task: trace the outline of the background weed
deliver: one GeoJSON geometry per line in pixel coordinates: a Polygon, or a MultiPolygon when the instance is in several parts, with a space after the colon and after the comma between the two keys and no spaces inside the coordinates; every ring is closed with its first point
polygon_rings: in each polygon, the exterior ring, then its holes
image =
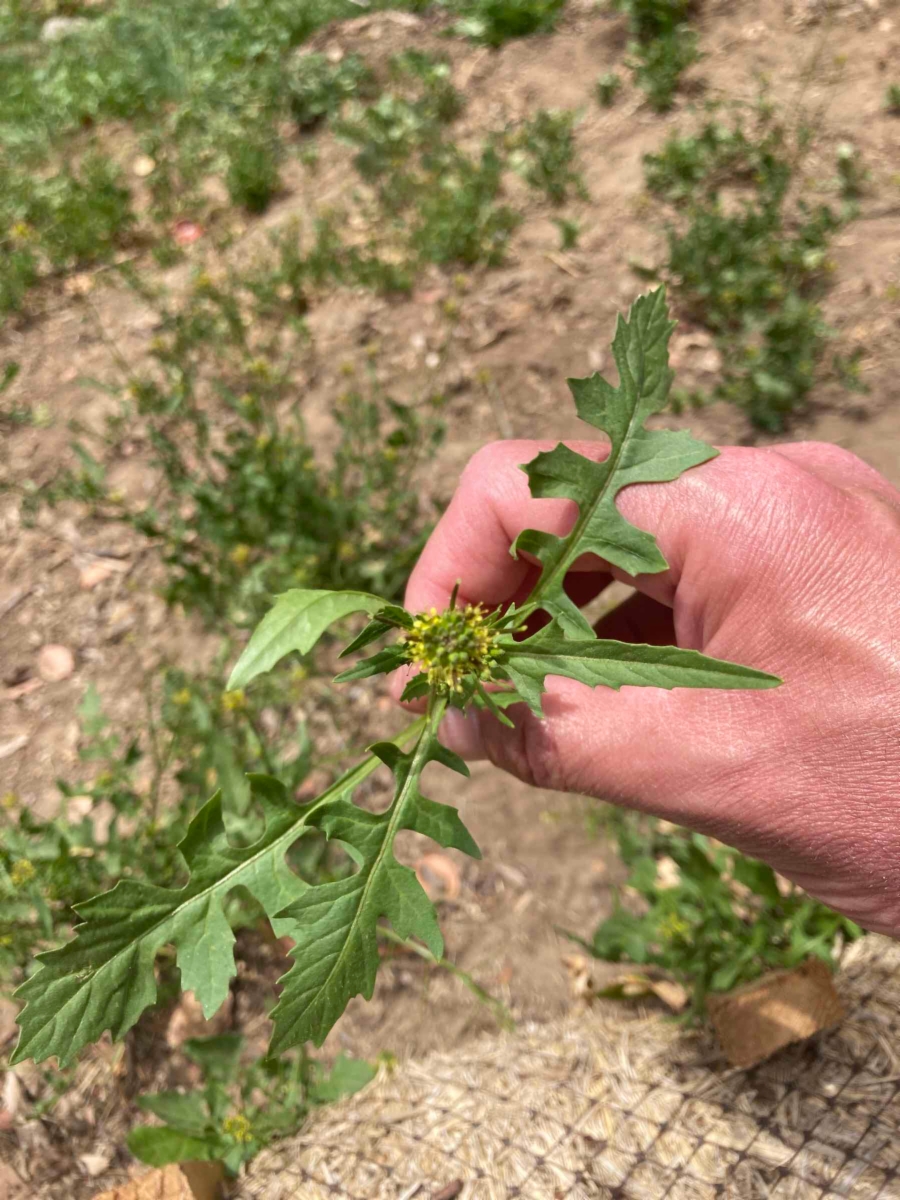
{"type": "Polygon", "coordinates": [[[653,110],[660,112],[670,109],[682,72],[699,59],[698,38],[688,23],[693,0],[614,0],[614,7],[627,15],[633,40],[629,48],[631,69],[639,86],[644,90],[653,110]]]}
{"type": "Polygon", "coordinates": [[[610,71],[605,73],[598,77],[595,87],[595,93],[599,104],[603,107],[611,107],[614,103],[622,84],[621,77],[615,72],[610,71]]]}
{"type": "Polygon", "coordinates": [[[683,311],[712,330],[718,338],[725,363],[724,378],[714,394],[744,407],[757,426],[777,432],[805,399],[815,381],[828,334],[819,303],[829,275],[828,249],[832,235],[851,212],[836,213],[828,204],[809,204],[797,186],[799,159],[808,141],[804,130],[792,135],[766,108],[760,106],[748,130],[738,116],[731,125],[714,119],[694,134],[671,136],[659,153],[645,158],[647,188],[673,205],[678,219],[669,226],[666,275],[671,279],[683,311]]]}
{"type": "Polygon", "coordinates": [[[221,1162],[231,1176],[275,1138],[286,1136],[299,1128],[311,1107],[353,1094],[374,1078],[375,1070],[367,1062],[339,1055],[329,1071],[301,1052],[277,1058],[261,1058],[247,1064],[241,1061],[243,1037],[232,1033],[201,1039],[188,1039],[182,1048],[185,1055],[202,1069],[203,1086],[188,1092],[171,1091],[144,1095],[137,1100],[140,1108],[162,1120],[162,1124],[135,1127],[128,1139],[129,1148],[138,1159],[153,1166],[200,1160],[221,1162]]]}
{"type": "Polygon", "coordinates": [[[754,979],[767,970],[795,966],[813,954],[831,965],[836,947],[863,934],[858,926],[776,876],[770,867],[700,835],[661,824],[654,819],[613,809],[608,816],[623,863],[628,868],[627,887],[636,893],[636,902],[626,904],[621,897],[614,913],[599,925],[588,948],[600,959],[662,967],[687,989],[692,998],[686,1016],[693,1019],[703,1016],[708,993],[725,991],[754,979]]]}
{"type": "Polygon", "coordinates": [[[462,15],[454,26],[454,32],[493,47],[498,47],[508,40],[533,34],[552,30],[559,15],[565,4],[565,0],[449,0],[449,6],[462,15]]]}

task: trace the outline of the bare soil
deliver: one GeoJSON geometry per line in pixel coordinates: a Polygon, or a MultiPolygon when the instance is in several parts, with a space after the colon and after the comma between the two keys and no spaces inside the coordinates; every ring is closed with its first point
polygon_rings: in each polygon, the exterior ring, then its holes
{"type": "MultiPolygon", "coordinates": [[[[320,33],[315,45],[382,59],[408,45],[448,52],[469,105],[458,127],[462,142],[539,107],[579,107],[578,145],[589,198],[563,210],[583,227],[578,249],[562,253],[551,209],[517,193],[527,215],[504,268],[468,271],[464,285],[436,269],[425,274],[411,300],[390,302],[364,293],[335,292],[310,312],[311,349],[297,370],[298,400],[328,451],[331,405],[342,387],[342,363],[363,361],[363,343],[377,336],[381,382],[400,397],[442,390],[449,395],[448,436],[428,485],[446,499],[468,455],[493,437],[571,437],[579,432],[564,379],[608,367],[608,345],[616,315],[644,288],[630,265],[659,261],[664,231],[644,193],[642,158],[688,118],[688,107],[711,98],[755,100],[764,79],[774,100],[814,116],[821,137],[809,170],[823,188],[831,181],[836,143],[852,141],[871,173],[859,215],[837,238],[835,281],[825,308],[844,354],[860,346],[866,395],[849,394],[831,379],[816,389],[808,416],[798,419],[783,440],[825,439],[851,449],[900,486],[900,122],[883,109],[885,87],[900,77],[900,4],[884,0],[837,4],[783,0],[706,0],[697,19],[704,54],[671,115],[653,115],[629,80],[611,110],[598,108],[592,92],[598,73],[623,67],[624,20],[581,0],[573,0],[555,34],[509,43],[496,53],[440,37],[438,19],[376,14],[320,33]],[[454,294],[461,313],[451,322],[442,304],[454,294]]],[[[75,505],[44,514],[36,528],[24,528],[15,491],[0,495],[0,792],[12,791],[37,812],[50,816],[60,801],[55,781],[75,771],[79,731],[74,709],[93,681],[117,722],[139,730],[144,711],[144,680],[165,661],[198,666],[212,660],[218,635],[160,600],[161,565],[134,533],[97,524],[75,505]],[[75,672],[61,683],[42,682],[37,669],[38,650],[60,642],[75,654],[75,672]],[[87,591],[78,585],[83,567],[99,562],[113,565],[108,578],[87,591]]],[[[460,803],[485,856],[481,863],[462,862],[460,896],[441,905],[449,956],[519,1016],[550,1018],[571,1004],[563,958],[568,946],[556,926],[587,934],[608,909],[615,866],[604,841],[589,831],[590,806],[580,798],[539,794],[482,765],[465,791],[435,775],[430,794],[460,803]]],[[[68,457],[68,421],[101,422],[110,402],[81,379],[118,380],[110,345],[129,362],[141,362],[156,324],[156,314],[100,271],[85,298],[47,291],[43,316],[4,333],[0,351],[23,366],[10,399],[48,407],[52,424],[15,430],[0,448],[0,465],[14,481],[43,481],[68,457]]],[[[122,1143],[136,1092],[187,1075],[150,1051],[152,1025],[144,1022],[122,1050],[103,1045],[84,1057],[76,1097],[45,1120],[27,1119],[27,1104],[0,1129],[0,1195],[89,1197],[124,1178],[132,1166],[122,1143]]],[[[418,1054],[490,1027],[495,1018],[450,975],[406,955],[389,962],[370,1005],[355,1000],[326,1043],[326,1052],[418,1054]]],[[[348,180],[348,151],[323,133],[318,172],[292,166],[286,195],[240,239],[234,254],[251,254],[261,235],[345,191],[348,180]]],[[[707,332],[684,323],[673,338],[673,362],[681,385],[710,387],[721,365],[707,332]]],[[[684,418],[666,418],[720,444],[766,442],[736,410],[717,404],[684,418]]],[[[266,1027],[253,979],[269,980],[280,950],[260,966],[249,949],[234,1008],[226,1017],[261,1041],[266,1027]]],[[[116,486],[138,498],[148,485],[146,465],[132,458],[116,464],[116,486]]],[[[40,1094],[43,1079],[28,1065],[16,1076],[20,1092],[40,1094]]],[[[0,1047],[11,1044],[10,1008],[0,1000],[0,1047]]],[[[369,701],[387,726],[395,719],[376,690],[369,701]]],[[[172,288],[182,286],[191,263],[167,273],[172,288]]],[[[197,1031],[196,1018],[180,1009],[181,1034],[197,1031]]],[[[172,1012],[152,1018],[158,1030],[174,1019],[172,1012]]],[[[411,862],[427,847],[408,845],[411,862]]]]}

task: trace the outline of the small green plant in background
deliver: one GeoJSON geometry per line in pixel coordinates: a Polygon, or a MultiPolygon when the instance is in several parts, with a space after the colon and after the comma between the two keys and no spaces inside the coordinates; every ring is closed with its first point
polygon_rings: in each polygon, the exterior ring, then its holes
{"type": "Polygon", "coordinates": [[[303,1053],[242,1063],[243,1038],[238,1034],[223,1034],[215,1037],[187,1040],[181,1049],[203,1074],[203,1087],[189,1091],[169,1091],[140,1096],[138,1106],[163,1122],[134,1128],[128,1138],[129,1149],[140,1160],[157,1168],[172,1163],[196,1161],[220,1161],[230,1175],[237,1175],[239,1168],[273,1140],[294,1133],[304,1121],[309,1109],[353,1094],[372,1080],[376,1072],[367,1062],[339,1055],[329,1071],[303,1053]]]}
{"type": "MultiPolygon", "coordinates": [[[[7,170],[0,196],[0,314],[20,309],[29,288],[43,275],[107,260],[127,242],[134,222],[130,196],[118,167],[105,155],[97,150],[86,153],[78,164],[66,166],[49,175],[36,175],[30,170],[7,170]]],[[[0,155],[0,175],[3,171],[3,159],[0,155]]]]}
{"type": "Polygon", "coordinates": [[[885,108],[891,115],[900,116],[900,84],[895,83],[888,86],[885,95],[885,108]]]}
{"type": "Polygon", "coordinates": [[[621,77],[616,72],[610,71],[599,76],[595,85],[595,92],[598,104],[603,107],[611,107],[614,103],[622,85],[621,77]]]}
{"type": "Polygon", "coordinates": [[[610,817],[622,861],[628,871],[626,885],[638,898],[628,904],[620,898],[614,913],[599,925],[590,942],[582,942],[598,959],[662,968],[687,990],[690,1000],[684,1015],[691,1021],[703,1017],[707,994],[727,991],[772,969],[794,967],[813,954],[833,966],[836,946],[863,935],[858,926],[783,880],[782,887],[771,868],[700,835],[662,825],[654,819],[614,810],[610,817]]]}
{"type": "Polygon", "coordinates": [[[689,25],[694,0],[613,0],[614,7],[628,17],[632,41],[629,47],[630,65],[637,83],[644,91],[652,108],[659,113],[670,109],[683,72],[700,58],[697,34],[689,25]]]}
{"type": "Polygon", "coordinates": [[[586,191],[580,173],[575,167],[576,149],[574,136],[575,114],[568,111],[553,112],[541,109],[510,137],[511,147],[510,166],[521,173],[530,186],[546,195],[553,204],[560,205],[568,199],[570,190],[574,190],[581,198],[586,198],[586,191]]]}
{"type": "Polygon", "coordinates": [[[19,988],[21,1037],[12,1059],[59,1057],[62,1066],[107,1028],[120,1038],[156,999],[155,956],[165,945],[173,945],[183,988],[193,991],[207,1017],[224,1003],[235,968],[232,936],[223,904],[236,888],[246,889],[264,909],[277,936],[292,938],[294,964],[282,981],[270,1051],[273,1055],[310,1040],[320,1045],[355,994],[372,997],[378,964],[379,921],[387,920],[398,937],[420,941],[436,960],[442,957],[443,943],[432,904],[411,870],[394,858],[394,838],[405,828],[477,857],[479,851],[455,808],[430,801],[420,790],[423,773],[431,762],[467,776],[466,764],[439,742],[438,731],[447,708],[486,707],[503,722],[508,704],[525,703],[539,720],[547,676],[569,677],[587,685],[770,689],[782,682],[770,674],[682,649],[601,640],[564,588],[568,569],[585,554],[597,555],[632,575],[661,572],[668,566],[652,535],[627,523],[615,505],[618,492],[634,480],[635,461],[643,483],[669,481],[718,453],[684,431],[646,430],[645,421],[665,408],[673,375],[668,366],[668,341],[673,329],[662,288],[635,301],[627,320],[619,319],[613,349],[620,380],[615,389],[599,375],[570,384],[580,417],[610,437],[613,451],[604,463],[594,463],[561,444],[534,459],[525,467],[534,499],[568,497],[578,505],[579,517],[567,538],[525,530],[515,546],[541,564],[535,587],[519,604],[489,612],[478,606],[457,607],[455,588],[446,610],[414,614],[369,592],[297,588],[283,593],[252,635],[229,678],[229,689],[242,691],[292,653],[308,653],[333,624],[360,612],[369,619],[343,653],[370,652],[337,677],[337,683],[365,679],[411,665],[417,667],[403,698],[425,700],[426,712],[390,741],[383,741],[314,800],[299,808],[278,778],[258,773],[248,777],[252,800],[265,825],[250,845],[232,843],[225,830],[221,793],[217,792],[193,819],[179,847],[188,875],[183,886],[169,889],[129,878],[79,907],[83,921],[71,943],[39,956],[39,969],[19,988]],[[347,849],[357,869],[343,878],[311,886],[287,867],[284,854],[314,831],[347,849]],[[382,765],[395,776],[394,798],[387,810],[373,814],[352,801],[357,787],[382,765]],[[528,618],[542,612],[549,622],[529,637],[528,618]]]}
{"type": "Polygon", "coordinates": [[[275,139],[264,130],[256,131],[250,128],[243,131],[232,139],[227,149],[228,163],[225,175],[225,182],[232,202],[252,214],[260,214],[268,208],[280,185],[279,161],[281,156],[280,146],[275,139]]]}
{"type": "Polygon", "coordinates": [[[87,502],[100,518],[128,523],[159,546],[169,573],[166,598],[202,612],[210,621],[245,625],[258,619],[271,595],[292,586],[377,588],[390,597],[399,591],[427,533],[429,516],[414,486],[416,471],[440,443],[439,397],[417,409],[382,395],[371,375],[362,377],[334,398],[337,444],[327,459],[317,455],[304,429],[303,412],[291,375],[292,363],[279,316],[297,321],[309,284],[310,260],[292,259],[285,243],[274,274],[260,272],[218,282],[202,274],[186,303],[163,312],[148,367],[138,375],[122,365],[128,381],[119,393],[121,409],[110,421],[99,446],[85,430],[73,446],[79,465],[29,497],[30,507],[71,497],[87,502]],[[159,484],[150,498],[134,503],[107,486],[104,462],[114,459],[123,437],[133,443],[139,432],[159,484]],[[240,300],[248,291],[257,302],[249,308],[240,300]]]}
{"type": "Polygon", "coordinates": [[[573,249],[577,246],[581,231],[579,224],[572,220],[564,218],[555,218],[554,223],[558,228],[560,236],[560,249],[564,251],[573,249]]]}
{"type": "Polygon", "coordinates": [[[309,132],[324,121],[339,114],[345,101],[355,97],[365,98],[374,94],[376,84],[372,71],[358,55],[352,54],[333,64],[324,54],[308,53],[296,57],[287,80],[288,102],[291,115],[301,132],[309,132]]]}
{"type": "Polygon", "coordinates": [[[496,48],[511,39],[552,31],[565,5],[565,0],[441,0],[453,11],[460,13],[460,18],[453,27],[453,33],[496,48]]]}
{"type": "MultiPolygon", "coordinates": [[[[798,183],[799,161],[809,142],[808,131],[791,132],[769,107],[760,104],[749,119],[737,113],[730,122],[714,117],[695,133],[671,135],[658,154],[645,157],[647,189],[670,205],[674,217],[667,229],[668,253],[663,274],[671,280],[683,312],[713,331],[723,356],[723,378],[712,394],[742,407],[756,426],[776,433],[804,403],[818,375],[829,335],[820,304],[830,273],[829,247],[832,237],[855,210],[847,199],[839,211],[824,203],[810,203],[798,183]]],[[[853,155],[842,170],[855,178],[861,168],[853,155]]]]}

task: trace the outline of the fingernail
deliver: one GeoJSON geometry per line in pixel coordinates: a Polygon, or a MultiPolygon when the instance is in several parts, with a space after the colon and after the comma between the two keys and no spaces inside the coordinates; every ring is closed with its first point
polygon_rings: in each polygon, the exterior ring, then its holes
{"type": "Polygon", "coordinates": [[[449,749],[464,759],[471,761],[483,759],[487,757],[481,732],[479,714],[471,710],[467,716],[457,709],[450,709],[443,718],[440,728],[440,741],[449,749]]]}

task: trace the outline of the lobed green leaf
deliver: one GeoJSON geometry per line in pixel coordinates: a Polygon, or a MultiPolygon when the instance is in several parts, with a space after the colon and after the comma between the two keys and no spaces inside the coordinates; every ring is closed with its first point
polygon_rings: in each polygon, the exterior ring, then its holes
{"type": "Polygon", "coordinates": [[[623,686],[649,686],[662,688],[763,689],[779,686],[781,679],[767,673],[677,647],[626,643],[605,639],[575,640],[562,637],[558,622],[553,622],[527,640],[505,646],[504,668],[520,696],[537,716],[542,716],[541,701],[547,675],[574,679],[591,687],[604,686],[618,690],[623,686]]]}
{"type": "MultiPolygon", "coordinates": [[[[119,1039],[156,1000],[155,955],[164,944],[174,945],[184,988],[195,992],[207,1017],[223,1003],[234,971],[233,936],[222,906],[230,890],[240,885],[246,887],[265,909],[278,936],[292,932],[290,922],[276,915],[307,890],[307,885],[289,869],[284,856],[292,844],[312,827],[309,819],[346,796],[380,764],[378,757],[370,757],[341,777],[313,803],[298,809],[279,782],[262,774],[249,776],[252,796],[261,807],[265,822],[264,833],[248,848],[230,844],[223,820],[220,792],[213,796],[193,819],[179,848],[191,875],[183,888],[168,889],[129,879],[78,907],[81,923],[74,939],[61,948],[37,956],[41,968],[18,989],[16,996],[26,1002],[19,1018],[20,1038],[11,1062],[57,1056],[62,1066],[107,1029],[119,1039]]],[[[399,743],[415,735],[423,726],[419,720],[397,738],[399,743]]]]}
{"type": "Polygon", "coordinates": [[[394,771],[397,786],[391,807],[381,814],[368,813],[347,800],[323,810],[319,824],[329,838],[338,840],[358,863],[358,872],[347,879],[310,888],[279,915],[291,921],[295,964],[283,979],[283,992],[272,1014],[275,1025],[270,1052],[277,1053],[310,1039],[320,1046],[351,998],[358,994],[371,999],[379,961],[376,923],[384,916],[401,937],[418,937],[437,958],[443,954],[443,943],[433,906],[412,870],[396,861],[391,847],[400,829],[412,829],[444,845],[480,858],[478,849],[454,808],[426,799],[418,789],[419,776],[427,763],[435,760],[468,775],[466,765],[426,732],[414,752],[404,753],[393,743],[380,743],[371,750],[394,771]]]}
{"type": "Polygon", "coordinates": [[[590,552],[633,575],[662,572],[667,566],[653,535],[632,525],[617,511],[616,496],[626,485],[673,480],[687,469],[714,458],[719,452],[683,431],[646,430],[645,420],[665,407],[673,375],[668,366],[668,342],[676,323],[669,319],[664,287],[636,299],[627,319],[619,317],[612,349],[619,373],[619,386],[614,388],[598,374],[569,382],[579,416],[591,426],[608,434],[611,444],[609,456],[599,464],[560,444],[524,465],[534,498],[565,498],[575,501],[580,509],[574,528],[566,538],[535,530],[523,531],[511,551],[531,553],[542,564],[542,574],[529,599],[559,620],[560,628],[566,637],[584,638],[592,636],[588,622],[563,590],[565,575],[577,558],[590,552]]]}

